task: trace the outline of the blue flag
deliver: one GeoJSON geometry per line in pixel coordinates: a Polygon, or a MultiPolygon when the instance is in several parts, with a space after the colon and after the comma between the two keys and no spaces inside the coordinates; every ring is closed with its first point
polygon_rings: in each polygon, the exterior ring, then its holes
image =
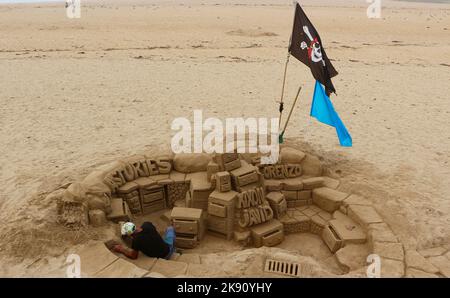
{"type": "Polygon", "coordinates": [[[316,81],[312,105],[311,104],[311,109],[310,116],[315,117],[319,121],[325,124],[335,127],[339,140],[341,146],[348,147],[352,147],[352,139],[346,128],[334,108],[330,99],[326,94],[324,89],[320,82],[316,81]]]}

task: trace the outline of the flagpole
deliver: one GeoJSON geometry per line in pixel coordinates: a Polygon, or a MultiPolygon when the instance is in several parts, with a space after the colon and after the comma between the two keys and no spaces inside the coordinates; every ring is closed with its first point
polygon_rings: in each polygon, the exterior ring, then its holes
{"type": "Polygon", "coordinates": [[[279,127],[281,126],[282,112],[283,114],[284,106],[284,101],[283,103],[284,97],[284,93],[286,80],[288,64],[289,62],[290,54],[288,51],[288,53],[285,65],[284,72],[282,87],[281,95],[279,105],[279,110],[280,114],[279,121],[279,127]]]}
{"type": "Polygon", "coordinates": [[[300,86],[297,93],[294,101],[289,114],[283,129],[281,134],[281,138],[283,138],[285,132],[288,124],[290,120],[292,114],[298,100],[300,92],[301,92],[302,86],[300,86]]]}
{"type": "MultiPolygon", "coordinates": [[[[280,114],[279,119],[279,128],[281,125],[282,115],[284,108],[284,92],[286,80],[287,72],[288,65],[291,54],[290,52],[291,48],[292,36],[292,32],[289,40],[289,44],[287,57],[284,72],[282,88],[280,101],[279,104],[279,110],[280,114]]],[[[284,130],[279,136],[279,143],[282,144],[283,142],[283,138],[284,130]]],[[[297,1],[296,7],[294,11],[294,19],[293,24],[295,27],[295,18],[297,10],[298,3],[297,1]]]]}

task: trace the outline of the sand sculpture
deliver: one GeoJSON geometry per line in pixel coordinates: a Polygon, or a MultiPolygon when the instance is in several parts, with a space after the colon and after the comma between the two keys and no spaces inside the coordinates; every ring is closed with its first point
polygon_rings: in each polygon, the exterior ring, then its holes
{"type": "Polygon", "coordinates": [[[176,245],[181,248],[194,248],[201,242],[205,234],[209,233],[231,241],[236,241],[244,246],[263,247],[277,246],[291,233],[311,233],[319,235],[332,253],[342,260],[342,267],[346,268],[347,251],[354,244],[367,243],[373,252],[381,253],[389,265],[387,269],[392,276],[403,276],[403,247],[372,206],[363,198],[338,191],[339,181],[323,175],[322,165],[317,157],[289,147],[282,147],[279,163],[274,165],[262,165],[258,156],[254,154],[185,154],[156,157],[137,155],[100,167],[90,174],[82,182],[71,184],[58,200],[58,211],[60,223],[68,226],[101,225],[109,220],[117,223],[165,209],[172,209],[169,216],[173,223],[177,236],[176,245]],[[396,246],[393,250],[384,246],[396,246]]]}

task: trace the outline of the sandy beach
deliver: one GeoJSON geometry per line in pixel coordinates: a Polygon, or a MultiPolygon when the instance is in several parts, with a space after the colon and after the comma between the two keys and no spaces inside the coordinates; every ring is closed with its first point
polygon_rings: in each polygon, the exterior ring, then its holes
{"type": "MultiPolygon", "coordinates": [[[[0,272],[0,276],[46,275],[45,267],[52,267],[53,260],[61,259],[72,245],[107,237],[102,229],[82,232],[67,232],[55,224],[55,205],[44,197],[62,185],[82,179],[96,166],[142,151],[168,149],[172,133],[170,125],[175,117],[193,118],[193,109],[202,109],[205,117],[277,117],[283,70],[292,23],[293,9],[290,1],[262,1],[167,1],[163,3],[138,1],[100,1],[83,3],[81,19],[67,19],[62,4],[0,4],[0,221],[0,272]]],[[[289,64],[286,91],[287,107],[291,104],[297,88],[302,84],[303,90],[286,134],[287,143],[322,157],[330,172],[341,179],[341,190],[367,196],[406,248],[419,249],[450,247],[450,5],[383,1],[382,19],[367,19],[365,1],[302,1],[304,9],[320,33],[325,48],[339,74],[333,81],[338,93],[330,98],[353,137],[353,148],[340,147],[334,129],[308,117],[315,82],[308,69],[293,58],[289,64]]]]}

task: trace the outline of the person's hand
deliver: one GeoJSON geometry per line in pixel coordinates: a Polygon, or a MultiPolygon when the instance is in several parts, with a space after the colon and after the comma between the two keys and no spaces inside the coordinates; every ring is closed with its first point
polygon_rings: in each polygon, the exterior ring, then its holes
{"type": "Polygon", "coordinates": [[[110,240],[106,242],[105,243],[106,247],[110,250],[112,250],[114,247],[115,246],[119,244],[120,243],[114,240],[110,240]]]}
{"type": "Polygon", "coordinates": [[[112,250],[116,252],[117,252],[121,253],[122,251],[122,246],[119,244],[115,245],[114,245],[112,250]]]}

